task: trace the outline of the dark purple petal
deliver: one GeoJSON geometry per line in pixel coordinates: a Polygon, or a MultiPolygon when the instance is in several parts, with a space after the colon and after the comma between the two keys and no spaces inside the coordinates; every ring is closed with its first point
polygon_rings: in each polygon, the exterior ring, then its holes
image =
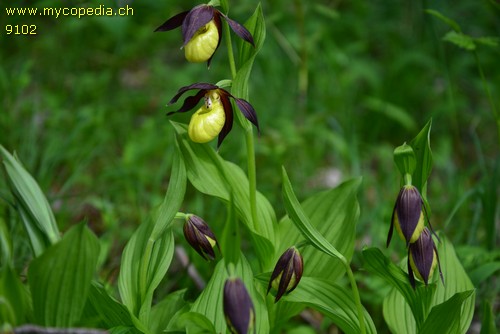
{"type": "Polygon", "coordinates": [[[249,43],[253,46],[255,46],[252,34],[242,25],[235,21],[222,14],[221,14],[227,22],[233,31],[240,37],[249,43]]]}
{"type": "Polygon", "coordinates": [[[170,18],[161,25],[156,29],[155,28],[155,32],[159,32],[168,31],[176,28],[182,25],[182,23],[189,11],[185,11],[185,12],[180,13],[170,18]]]}
{"type": "MultiPolygon", "coordinates": [[[[443,285],[445,285],[444,280],[444,279],[441,268],[440,263],[438,252],[436,247],[434,243],[434,249],[436,257],[437,263],[438,268],[441,281],[442,281],[443,285]]],[[[438,237],[435,233],[436,237],[438,237]]]]}
{"type": "Polygon", "coordinates": [[[186,16],[182,24],[183,43],[184,47],[191,39],[198,30],[212,20],[214,16],[214,11],[213,7],[206,5],[199,5],[191,10],[186,16]]]}
{"type": "Polygon", "coordinates": [[[186,92],[190,90],[196,89],[207,90],[217,89],[219,87],[217,86],[212,84],[206,83],[194,83],[194,84],[187,86],[181,87],[176,94],[170,101],[167,105],[170,105],[176,102],[179,98],[181,96],[186,92]]]}
{"type": "Polygon", "coordinates": [[[233,125],[233,110],[232,105],[228,97],[224,92],[228,93],[224,89],[220,89],[221,94],[220,95],[221,100],[225,114],[226,119],[223,127],[218,137],[217,149],[218,149],[227,135],[231,130],[233,125]]]}
{"type": "Polygon", "coordinates": [[[196,95],[187,97],[184,101],[183,104],[180,109],[167,113],[167,116],[169,116],[176,113],[185,112],[190,110],[194,108],[199,102],[206,92],[205,90],[200,90],[196,95]]]}
{"type": "Polygon", "coordinates": [[[250,103],[243,99],[233,97],[238,107],[246,118],[253,124],[257,127],[259,133],[260,135],[260,131],[258,123],[257,115],[254,109],[250,103]]]}
{"type": "Polygon", "coordinates": [[[386,247],[388,247],[390,243],[393,233],[394,226],[394,222],[396,210],[397,204],[398,203],[397,200],[394,206],[391,218],[391,222],[389,231],[386,244],[386,247]]]}
{"type": "Polygon", "coordinates": [[[410,262],[410,258],[409,253],[407,259],[408,274],[410,282],[411,285],[414,290],[415,288],[416,283],[412,268],[410,262]]]}

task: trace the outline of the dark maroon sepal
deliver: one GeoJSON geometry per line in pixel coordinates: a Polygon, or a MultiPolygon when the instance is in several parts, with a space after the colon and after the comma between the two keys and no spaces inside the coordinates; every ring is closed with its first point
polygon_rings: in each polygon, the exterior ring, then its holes
{"type": "Polygon", "coordinates": [[[258,123],[257,115],[256,112],[250,103],[243,99],[233,97],[238,107],[241,111],[245,117],[247,119],[253,124],[256,126],[259,133],[260,135],[260,129],[258,123]]]}
{"type": "Polygon", "coordinates": [[[198,30],[212,20],[214,16],[214,11],[213,7],[206,5],[201,5],[192,9],[186,16],[182,23],[183,45],[184,46],[187,44],[198,30]]]}
{"type": "Polygon", "coordinates": [[[160,32],[169,31],[176,28],[181,26],[183,22],[183,21],[189,12],[190,11],[187,11],[180,13],[170,18],[157,28],[153,31],[156,32],[160,32]]]}
{"type": "Polygon", "coordinates": [[[181,96],[186,92],[190,90],[196,89],[207,90],[217,89],[219,87],[217,86],[212,84],[206,83],[195,83],[190,85],[186,86],[180,88],[174,97],[169,101],[168,105],[170,105],[176,102],[179,98],[181,96]]]}
{"type": "Polygon", "coordinates": [[[225,114],[226,119],[223,127],[218,137],[217,149],[220,147],[223,141],[227,135],[232,129],[233,123],[233,110],[232,105],[227,95],[221,95],[221,100],[225,114]]]}
{"type": "Polygon", "coordinates": [[[180,113],[188,111],[194,108],[199,102],[206,92],[205,90],[200,90],[196,95],[187,97],[184,101],[183,104],[180,109],[167,113],[167,116],[169,116],[176,113],[180,113]]]}
{"type": "Polygon", "coordinates": [[[415,279],[412,268],[410,262],[410,258],[408,253],[407,261],[408,273],[410,283],[413,289],[415,289],[416,282],[415,279]]]}
{"type": "Polygon", "coordinates": [[[222,14],[221,14],[234,32],[240,37],[244,40],[251,44],[253,46],[255,46],[252,34],[242,25],[235,21],[222,14]]]}

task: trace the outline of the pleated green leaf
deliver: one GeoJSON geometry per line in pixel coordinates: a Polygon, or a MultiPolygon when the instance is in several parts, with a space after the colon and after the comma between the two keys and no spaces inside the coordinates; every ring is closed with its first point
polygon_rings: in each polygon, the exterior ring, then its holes
{"type": "Polygon", "coordinates": [[[168,296],[158,303],[153,306],[151,310],[151,315],[150,328],[152,333],[163,333],[167,328],[174,315],[187,304],[184,299],[185,289],[168,294],[168,296]]]}
{"type": "Polygon", "coordinates": [[[186,126],[178,123],[172,122],[178,135],[177,139],[186,167],[188,179],[197,190],[205,194],[216,197],[227,203],[231,201],[235,207],[238,218],[245,224],[250,231],[254,248],[264,268],[270,268],[272,259],[269,254],[274,254],[276,218],[274,211],[270,203],[261,193],[257,192],[257,221],[254,225],[251,215],[249,195],[249,184],[245,173],[236,165],[221,158],[210,146],[195,143],[187,139],[186,126]]]}
{"type": "Polygon", "coordinates": [[[451,298],[440,304],[433,307],[422,327],[419,332],[422,333],[435,333],[452,334],[460,332],[460,327],[461,309],[463,304],[474,292],[474,290],[469,290],[467,291],[455,293],[451,298]]]}
{"type": "Polygon", "coordinates": [[[165,275],[171,263],[175,247],[173,233],[170,226],[183,201],[186,185],[186,174],[184,161],[181,157],[178,145],[176,148],[169,186],[163,202],[153,214],[153,218],[141,224],[127,244],[122,255],[121,268],[118,283],[119,292],[123,302],[134,316],[138,317],[147,328],[149,323],[153,293],[165,275]]]}
{"type": "MultiPolygon", "coordinates": [[[[360,330],[359,322],[357,314],[357,308],[352,295],[349,289],[333,283],[329,280],[310,277],[303,277],[295,290],[281,299],[286,302],[299,303],[314,308],[333,320],[334,324],[338,326],[345,334],[358,334],[360,330]]],[[[368,312],[364,310],[366,333],[368,334],[377,332],[373,322],[368,312]]]]}
{"type": "Polygon", "coordinates": [[[180,325],[186,329],[186,333],[192,334],[211,333],[215,334],[216,332],[214,327],[210,320],[203,315],[199,313],[191,312],[186,312],[179,317],[178,322],[180,325]]]}
{"type": "Polygon", "coordinates": [[[173,256],[175,244],[172,230],[169,228],[156,241],[150,238],[153,229],[153,225],[152,221],[143,222],[127,244],[122,255],[120,275],[118,282],[119,291],[123,302],[132,314],[137,317],[148,327],[150,311],[154,291],[165,275],[170,265],[173,256]]]}
{"type": "MultiPolygon", "coordinates": [[[[227,333],[227,328],[223,311],[223,290],[226,279],[229,277],[226,268],[226,264],[222,258],[218,263],[209,282],[200,295],[192,305],[191,312],[200,313],[210,321],[214,326],[216,333],[227,333]]],[[[254,277],[249,264],[242,253],[239,261],[235,268],[235,275],[242,279],[251,297],[255,309],[256,323],[255,322],[256,333],[269,333],[270,329],[269,324],[267,308],[263,297],[254,285],[254,277]]]]}
{"type": "Polygon", "coordinates": [[[28,312],[30,300],[27,290],[20,280],[18,275],[9,263],[0,270],[0,321],[1,319],[0,332],[2,329],[2,325],[5,326],[9,325],[13,327],[24,323],[28,312]]]}
{"type": "Polygon", "coordinates": [[[342,263],[346,263],[346,258],[321,234],[311,223],[309,218],[304,211],[301,206],[295,195],[291,184],[285,169],[283,166],[282,172],[283,188],[282,188],[284,204],[288,215],[297,228],[299,229],[305,239],[311,243],[315,248],[332,257],[339,259],[342,263]]]}
{"type": "MultiPolygon", "coordinates": [[[[441,235],[441,242],[436,243],[438,251],[445,283],[444,287],[438,278],[437,269],[433,276],[432,282],[426,287],[420,284],[416,291],[413,302],[413,308],[418,309],[419,303],[424,305],[423,309],[424,319],[430,314],[432,308],[447,301],[457,293],[473,291],[474,287],[462,266],[455,253],[453,246],[450,241],[441,235]],[[428,301],[425,299],[430,299],[428,308],[426,305],[428,301]]],[[[383,305],[384,317],[389,327],[393,333],[425,333],[419,331],[425,323],[425,319],[421,324],[416,323],[411,310],[400,291],[392,290],[386,298],[383,305]]],[[[454,333],[466,333],[471,323],[474,310],[475,296],[475,292],[473,292],[463,301],[459,315],[459,323],[454,333]]],[[[452,326],[449,328],[455,328],[453,324],[442,324],[442,326],[452,326]]],[[[446,321],[443,317],[442,322],[446,321]]],[[[406,259],[402,262],[406,263],[406,259]]]]}
{"type": "Polygon", "coordinates": [[[146,332],[146,328],[130,313],[126,306],[122,304],[109,295],[102,285],[93,281],[89,294],[89,301],[91,306],[100,317],[104,324],[109,328],[121,327],[128,328],[129,333],[139,333],[146,332]]]}
{"type": "Polygon", "coordinates": [[[9,185],[14,199],[14,203],[20,215],[31,244],[35,256],[39,256],[46,248],[60,239],[60,234],[51,208],[45,196],[36,181],[22,165],[18,158],[10,154],[4,147],[0,145],[0,156],[2,157],[7,179],[9,185]]]}
{"type": "Polygon", "coordinates": [[[28,273],[28,282],[32,296],[34,316],[37,323],[44,326],[65,327],[70,327],[78,321],[82,313],[91,285],[91,280],[95,272],[99,253],[99,242],[95,235],[82,223],[70,229],[59,242],[50,247],[40,256],[32,261],[28,273]]]}
{"type": "MultiPolygon", "coordinates": [[[[391,309],[388,312],[388,316],[397,319],[403,316],[402,306],[407,305],[410,312],[413,316],[404,324],[401,321],[400,325],[408,325],[408,323],[413,324],[412,327],[415,328],[417,323],[422,324],[431,306],[432,297],[435,290],[435,285],[430,285],[426,287],[419,283],[414,291],[410,284],[407,273],[395,265],[376,248],[363,249],[364,266],[367,270],[381,277],[389,284],[394,287],[394,291],[398,292],[403,299],[399,308],[391,309]]],[[[386,322],[390,324],[386,318],[386,322]]]]}
{"type": "MultiPolygon", "coordinates": [[[[317,194],[305,200],[301,205],[305,216],[309,218],[310,224],[349,261],[354,251],[354,246],[356,226],[359,216],[359,205],[356,196],[361,180],[357,178],[343,183],[337,187],[317,194]]],[[[345,272],[344,265],[337,259],[322,253],[317,252],[314,248],[307,247],[301,252],[304,259],[304,275],[327,278],[334,281],[345,272]]],[[[279,222],[279,237],[282,241],[280,250],[276,253],[278,257],[289,247],[305,239],[299,229],[293,227],[293,223],[288,215],[279,222]]]]}

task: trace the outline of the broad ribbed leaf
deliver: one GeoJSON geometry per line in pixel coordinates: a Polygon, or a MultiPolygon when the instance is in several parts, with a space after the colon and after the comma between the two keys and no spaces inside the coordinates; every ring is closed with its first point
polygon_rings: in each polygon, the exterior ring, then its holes
{"type": "MultiPolygon", "coordinates": [[[[281,299],[285,302],[298,303],[314,308],[333,320],[334,324],[338,326],[344,333],[351,334],[356,334],[360,333],[359,323],[356,304],[350,290],[333,283],[329,280],[310,277],[303,277],[295,290],[281,299]]],[[[373,322],[368,312],[364,310],[365,325],[367,334],[377,332],[373,322]]]]}
{"type": "Polygon", "coordinates": [[[175,244],[172,231],[169,227],[156,241],[150,238],[153,229],[153,225],[152,221],[143,222],[127,244],[122,255],[120,275],[118,282],[119,291],[123,302],[132,314],[140,319],[147,327],[148,325],[153,294],[154,291],[165,275],[170,265],[173,256],[175,244]]]}
{"type": "Polygon", "coordinates": [[[308,241],[316,248],[329,256],[339,259],[342,263],[346,263],[346,258],[321,234],[311,223],[309,218],[302,208],[295,195],[285,169],[283,166],[282,171],[283,188],[282,191],[285,208],[289,217],[295,225],[300,231],[303,237],[308,241]]]}
{"type": "Polygon", "coordinates": [[[139,320],[132,315],[130,313],[126,306],[122,304],[110,296],[103,286],[93,281],[89,294],[89,301],[91,306],[97,314],[99,314],[100,318],[108,328],[122,327],[127,328],[129,333],[141,333],[147,330],[140,324],[139,320]],[[136,328],[142,329],[140,331],[136,328]]]}
{"type": "MultiPolygon", "coordinates": [[[[225,282],[228,276],[224,259],[221,259],[218,263],[208,284],[194,303],[190,311],[198,313],[203,315],[212,322],[217,333],[226,333],[227,329],[223,311],[223,290],[225,282]]],[[[255,310],[256,321],[255,325],[256,333],[270,333],[267,309],[264,299],[254,286],[254,277],[249,264],[242,253],[240,259],[235,268],[235,275],[242,279],[251,297],[255,310]]]]}
{"type": "Polygon", "coordinates": [[[248,191],[249,187],[248,180],[243,171],[236,165],[221,158],[210,146],[195,143],[189,140],[186,135],[186,126],[172,122],[177,134],[177,138],[187,170],[187,176],[192,185],[199,191],[205,194],[216,197],[227,203],[232,200],[236,209],[237,216],[248,228],[252,236],[253,245],[264,268],[270,268],[272,259],[268,254],[274,254],[274,248],[276,217],[273,209],[269,202],[261,193],[257,192],[257,221],[254,225],[251,215],[249,195],[248,191]]]}
{"type": "Polygon", "coordinates": [[[30,240],[35,256],[39,256],[49,245],[57,242],[60,238],[60,234],[51,208],[45,196],[37,183],[29,173],[22,165],[18,158],[10,154],[4,147],[0,145],[0,155],[3,159],[7,180],[14,198],[16,207],[21,216],[24,225],[30,240]]]}
{"type": "MultiPolygon", "coordinates": [[[[29,307],[29,296],[18,275],[9,263],[0,269],[0,317],[3,327],[7,329],[9,325],[13,327],[24,323],[29,307]]],[[[0,324],[0,330],[3,328],[0,324]]]]}
{"type": "Polygon", "coordinates": [[[122,258],[118,286],[123,303],[127,306],[131,313],[137,317],[148,327],[152,299],[154,291],[162,280],[168,269],[172,259],[174,250],[174,239],[170,226],[183,201],[186,185],[186,173],[183,159],[181,158],[178,146],[177,145],[172,167],[172,172],[168,189],[162,204],[154,213],[152,219],[142,223],[125,247],[122,258]]]}
{"type": "Polygon", "coordinates": [[[32,294],[34,317],[37,323],[44,326],[65,327],[70,327],[78,321],[82,313],[91,285],[91,280],[95,272],[99,253],[99,242],[95,235],[82,223],[69,230],[59,242],[50,247],[40,256],[32,261],[28,273],[28,282],[32,294]]]}
{"type": "Polygon", "coordinates": [[[151,310],[151,315],[150,328],[152,333],[163,333],[167,329],[168,325],[175,314],[187,304],[184,299],[185,289],[184,289],[169,294],[166,298],[161,301],[153,306],[151,310]]]}
{"type": "Polygon", "coordinates": [[[460,332],[460,327],[461,309],[463,304],[474,292],[474,290],[468,290],[468,291],[457,293],[446,301],[433,307],[422,327],[419,333],[433,333],[452,334],[460,332]]]}
{"type": "MultiPolygon", "coordinates": [[[[426,287],[422,285],[416,290],[424,292],[429,289],[434,289],[436,292],[427,295],[432,297],[430,302],[430,306],[427,310],[448,300],[457,293],[469,291],[475,289],[472,284],[455,253],[453,246],[445,236],[440,235],[441,242],[436,243],[441,264],[445,285],[443,285],[438,278],[437,269],[433,276],[432,282],[426,287]]],[[[417,333],[417,327],[412,315],[410,308],[405,302],[404,298],[397,290],[392,290],[383,303],[384,317],[389,327],[393,333],[417,333]]],[[[475,292],[463,302],[459,317],[460,323],[455,333],[466,333],[470,325],[474,310],[475,292]]],[[[417,304],[422,301],[418,294],[416,300],[412,303],[417,304]]],[[[428,311],[423,314],[427,316],[428,311]]],[[[402,262],[406,263],[406,259],[402,262]]]]}
{"type": "MultiPolygon", "coordinates": [[[[386,257],[382,253],[378,248],[369,248],[363,250],[364,266],[368,271],[381,277],[395,289],[394,291],[399,291],[403,299],[401,307],[406,301],[409,310],[411,307],[410,316],[413,314],[415,318],[411,317],[411,319],[404,324],[400,323],[400,325],[408,325],[408,323],[413,323],[412,327],[416,327],[415,320],[420,324],[423,323],[428,312],[432,298],[435,289],[435,285],[430,285],[426,287],[419,283],[415,290],[411,287],[408,277],[408,274],[394,264],[386,257]]],[[[389,316],[396,318],[403,317],[403,307],[393,309],[389,310],[389,316]]],[[[388,326],[392,329],[390,322],[388,326]]]]}
{"type": "MultiPolygon", "coordinates": [[[[357,178],[343,183],[337,187],[317,194],[305,200],[301,205],[305,215],[313,227],[349,261],[354,251],[354,246],[356,226],[359,216],[359,205],[356,196],[361,180],[357,178]]],[[[334,281],[342,275],[345,271],[344,265],[339,261],[310,247],[306,247],[302,252],[304,260],[304,275],[326,278],[334,281]]],[[[287,216],[279,222],[279,237],[281,241],[281,247],[277,252],[278,257],[286,248],[298,243],[304,239],[299,229],[294,228],[292,220],[287,216]]]]}
{"type": "Polygon", "coordinates": [[[210,320],[203,315],[199,313],[193,312],[186,312],[179,317],[178,322],[182,327],[186,328],[186,333],[192,334],[211,333],[215,334],[216,332],[214,327],[210,320]]]}

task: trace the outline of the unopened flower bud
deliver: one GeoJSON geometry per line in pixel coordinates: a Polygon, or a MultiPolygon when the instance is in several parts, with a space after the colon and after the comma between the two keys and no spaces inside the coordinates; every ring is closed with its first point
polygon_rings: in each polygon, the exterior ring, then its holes
{"type": "Polygon", "coordinates": [[[441,280],[443,280],[441,269],[439,263],[438,253],[430,232],[428,228],[425,228],[416,242],[409,245],[408,256],[408,271],[410,282],[413,288],[415,288],[415,280],[414,275],[420,280],[424,282],[427,285],[437,265],[438,266],[441,280]]]}
{"type": "Polygon", "coordinates": [[[210,141],[219,135],[223,128],[226,120],[224,107],[217,89],[215,90],[211,90],[206,93],[204,98],[205,102],[192,116],[188,128],[188,134],[192,141],[199,143],[205,143],[210,141]]]}
{"type": "Polygon", "coordinates": [[[276,302],[286,293],[288,293],[294,290],[300,281],[303,271],[303,259],[300,253],[294,246],[285,251],[278,261],[271,276],[267,291],[268,294],[271,288],[272,287],[277,290],[275,301],[276,302]]]}
{"type": "Polygon", "coordinates": [[[195,215],[187,215],[183,230],[185,238],[195,251],[199,253],[204,259],[209,260],[215,260],[215,255],[214,248],[218,245],[217,240],[214,234],[203,219],[195,215]]]}
{"type": "Polygon", "coordinates": [[[243,282],[238,278],[230,278],[225,281],[223,296],[223,308],[227,325],[233,334],[245,334],[250,333],[254,330],[255,316],[255,312],[253,304],[249,294],[243,282]]]}
{"type": "Polygon", "coordinates": [[[400,191],[395,204],[391,220],[391,224],[387,241],[387,246],[389,245],[392,235],[394,225],[398,233],[403,240],[405,240],[407,245],[416,241],[419,237],[424,227],[425,216],[424,213],[425,208],[421,196],[416,187],[410,185],[406,185],[400,191]]]}

